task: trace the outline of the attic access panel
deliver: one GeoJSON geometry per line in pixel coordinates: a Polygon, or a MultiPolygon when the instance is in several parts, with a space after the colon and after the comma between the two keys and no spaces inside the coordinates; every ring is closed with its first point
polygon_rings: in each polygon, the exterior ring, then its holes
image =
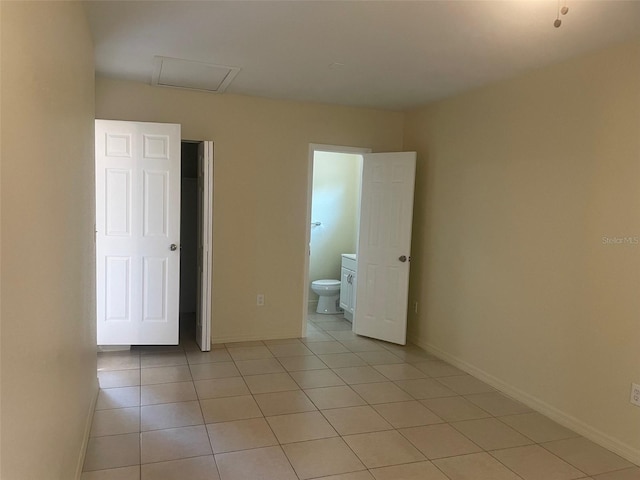
{"type": "Polygon", "coordinates": [[[167,57],[157,56],[154,59],[154,70],[152,78],[152,85],[179,88],[199,90],[215,93],[220,93],[224,92],[231,82],[239,72],[241,68],[167,57]]]}

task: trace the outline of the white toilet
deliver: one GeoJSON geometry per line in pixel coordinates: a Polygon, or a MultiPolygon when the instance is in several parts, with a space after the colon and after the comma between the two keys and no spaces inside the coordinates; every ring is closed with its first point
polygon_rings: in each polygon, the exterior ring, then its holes
{"type": "Polygon", "coordinates": [[[339,299],[341,282],[339,280],[327,279],[313,281],[311,284],[311,290],[319,296],[318,305],[316,311],[317,313],[326,314],[337,314],[342,312],[339,305],[339,299]]]}

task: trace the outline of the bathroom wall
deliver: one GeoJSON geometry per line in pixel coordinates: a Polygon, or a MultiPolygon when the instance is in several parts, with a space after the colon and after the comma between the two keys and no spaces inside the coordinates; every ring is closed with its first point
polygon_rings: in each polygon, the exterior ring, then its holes
{"type": "MultiPolygon", "coordinates": [[[[313,188],[311,222],[321,222],[321,226],[311,226],[311,250],[309,268],[309,283],[318,279],[340,279],[341,253],[355,253],[357,244],[357,234],[362,157],[359,155],[317,151],[314,156],[313,167],[313,188]]],[[[309,303],[317,303],[318,296],[309,290],[309,303]]]]}
{"type": "Polygon", "coordinates": [[[628,458],[640,463],[640,409],[629,402],[631,382],[640,383],[640,244],[640,42],[636,41],[546,68],[421,108],[406,115],[405,149],[418,151],[410,300],[419,302],[419,315],[410,310],[409,337],[628,458]]]}

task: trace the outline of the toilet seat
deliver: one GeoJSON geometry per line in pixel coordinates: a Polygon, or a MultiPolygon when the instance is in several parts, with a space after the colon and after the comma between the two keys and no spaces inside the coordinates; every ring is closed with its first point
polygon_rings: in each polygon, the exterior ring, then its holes
{"type": "Polygon", "coordinates": [[[341,282],[338,280],[328,279],[324,279],[322,280],[317,280],[312,282],[312,285],[325,290],[329,290],[334,289],[341,286],[341,282]]]}
{"type": "Polygon", "coordinates": [[[319,295],[318,304],[316,311],[317,313],[328,314],[336,314],[341,312],[339,304],[339,294],[341,286],[340,280],[330,279],[322,279],[311,282],[311,288],[313,292],[319,295]]]}

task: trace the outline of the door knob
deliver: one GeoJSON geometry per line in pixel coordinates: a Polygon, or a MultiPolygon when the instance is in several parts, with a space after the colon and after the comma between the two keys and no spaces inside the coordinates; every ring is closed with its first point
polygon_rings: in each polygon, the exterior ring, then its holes
{"type": "Polygon", "coordinates": [[[170,250],[173,251],[177,250],[177,245],[175,244],[171,244],[170,246],[170,250]]]}
{"type": "Polygon", "coordinates": [[[403,255],[399,257],[399,261],[404,263],[405,261],[406,263],[407,257],[404,255],[403,255]]]}

